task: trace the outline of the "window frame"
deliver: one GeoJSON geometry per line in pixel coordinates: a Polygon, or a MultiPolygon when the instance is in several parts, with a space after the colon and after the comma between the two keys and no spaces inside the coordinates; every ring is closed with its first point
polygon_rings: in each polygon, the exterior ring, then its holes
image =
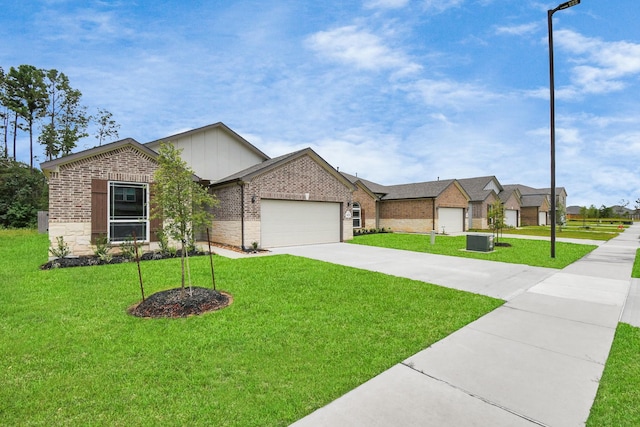
{"type": "Polygon", "coordinates": [[[109,243],[122,243],[127,241],[121,238],[112,237],[112,224],[121,224],[132,223],[143,224],[145,232],[143,237],[136,235],[136,240],[142,243],[146,243],[150,242],[151,223],[150,216],[150,189],[148,183],[117,181],[108,181],[107,186],[107,235],[109,243]],[[130,218],[120,219],[116,216],[112,214],[112,203],[115,201],[122,203],[133,204],[142,203],[143,215],[137,219],[130,218]],[[132,200],[126,190],[122,192],[123,200],[116,200],[117,193],[115,188],[122,188],[143,189],[143,197],[139,201],[134,191],[132,200]]]}
{"type": "Polygon", "coordinates": [[[354,202],[352,206],[352,212],[353,228],[357,229],[362,228],[362,223],[361,212],[362,212],[360,204],[358,202],[354,202]],[[356,227],[355,223],[357,219],[358,224],[356,227]],[[356,214],[357,211],[357,216],[356,214]]]}

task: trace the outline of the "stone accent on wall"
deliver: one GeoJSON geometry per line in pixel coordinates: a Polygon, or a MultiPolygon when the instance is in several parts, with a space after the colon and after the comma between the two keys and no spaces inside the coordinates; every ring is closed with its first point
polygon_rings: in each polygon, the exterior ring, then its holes
{"type": "Polygon", "coordinates": [[[222,221],[214,219],[213,225],[210,236],[213,242],[221,243],[239,247],[242,245],[241,236],[242,224],[240,220],[232,221],[222,221]]]}
{"type": "Polygon", "coordinates": [[[91,235],[91,222],[76,222],[62,223],[58,222],[49,224],[49,235],[50,247],[57,248],[57,238],[63,235],[64,242],[68,245],[72,255],[76,256],[83,255],[91,255],[93,252],[90,241],[91,235]]]}
{"type": "Polygon", "coordinates": [[[391,228],[392,231],[398,231],[412,233],[430,233],[433,229],[433,221],[430,219],[411,219],[407,218],[403,219],[390,218],[388,219],[380,219],[380,228],[391,228]]]}
{"type": "Polygon", "coordinates": [[[342,234],[342,240],[345,241],[352,240],[354,236],[353,233],[353,223],[352,219],[345,219],[344,221],[343,219],[342,234]]]}
{"type": "Polygon", "coordinates": [[[253,242],[257,242],[259,247],[261,247],[261,221],[245,221],[245,244],[246,248],[251,248],[253,243],[253,242]]]}

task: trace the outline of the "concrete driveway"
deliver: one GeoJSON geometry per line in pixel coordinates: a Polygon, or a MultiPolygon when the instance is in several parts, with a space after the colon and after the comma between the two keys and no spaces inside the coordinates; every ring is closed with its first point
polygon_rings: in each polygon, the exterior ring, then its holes
{"type": "Polygon", "coordinates": [[[328,262],[417,280],[488,296],[503,299],[508,301],[554,274],[557,270],[538,267],[422,253],[343,243],[276,248],[270,250],[275,254],[289,254],[328,262]]]}

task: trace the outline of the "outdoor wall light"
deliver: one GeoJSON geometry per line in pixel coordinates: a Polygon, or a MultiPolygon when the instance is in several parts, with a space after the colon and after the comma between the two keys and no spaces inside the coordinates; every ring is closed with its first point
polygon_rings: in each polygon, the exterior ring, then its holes
{"type": "Polygon", "coordinates": [[[254,203],[256,202],[256,197],[254,194],[251,198],[251,202],[254,203]]]}

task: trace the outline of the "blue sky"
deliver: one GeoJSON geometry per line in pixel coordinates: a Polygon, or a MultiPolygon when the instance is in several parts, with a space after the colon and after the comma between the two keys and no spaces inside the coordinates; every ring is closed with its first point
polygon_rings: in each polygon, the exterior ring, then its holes
{"type": "MultiPolygon", "coordinates": [[[[120,136],[146,142],[221,120],[272,157],[310,146],[334,167],[382,184],[390,184],[494,175],[504,184],[518,183],[536,187],[549,187],[549,79],[546,11],[561,3],[531,0],[460,0],[188,1],[28,0],[4,4],[0,16],[0,65],[5,69],[25,63],[66,73],[92,111],[98,107],[107,108],[121,125],[120,136]]],[[[567,188],[569,205],[611,205],[640,198],[640,5],[639,0],[582,0],[581,4],[554,14],[556,105],[557,185],[567,188]]],[[[95,146],[95,137],[80,141],[79,149],[95,146]]],[[[18,155],[28,162],[28,145],[18,155]]]]}

